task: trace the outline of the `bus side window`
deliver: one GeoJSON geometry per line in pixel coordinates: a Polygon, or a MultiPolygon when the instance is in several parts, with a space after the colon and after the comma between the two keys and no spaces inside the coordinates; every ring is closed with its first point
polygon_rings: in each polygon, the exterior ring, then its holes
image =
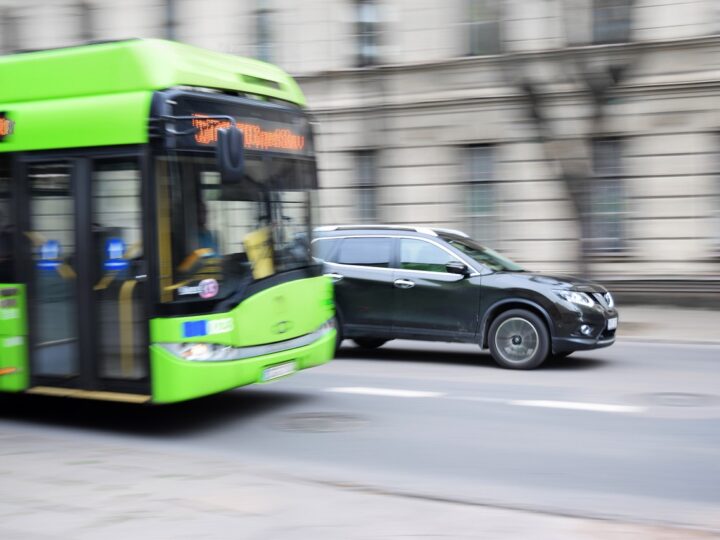
{"type": "Polygon", "coordinates": [[[14,269],[14,250],[15,228],[12,218],[11,209],[11,178],[10,161],[8,156],[0,156],[0,282],[11,283],[16,280],[14,269]]]}

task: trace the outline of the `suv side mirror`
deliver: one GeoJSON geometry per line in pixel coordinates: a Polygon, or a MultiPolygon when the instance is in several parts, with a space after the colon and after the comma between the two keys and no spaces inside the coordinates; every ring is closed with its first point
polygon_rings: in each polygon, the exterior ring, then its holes
{"type": "Polygon", "coordinates": [[[450,261],[445,266],[446,270],[448,273],[460,275],[464,277],[468,276],[470,273],[470,269],[466,265],[461,262],[457,261],[450,261]]]}

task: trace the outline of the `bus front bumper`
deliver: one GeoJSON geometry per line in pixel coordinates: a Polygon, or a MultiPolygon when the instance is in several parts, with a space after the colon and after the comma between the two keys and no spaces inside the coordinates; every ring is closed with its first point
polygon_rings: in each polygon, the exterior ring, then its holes
{"type": "Polygon", "coordinates": [[[262,382],[325,363],[332,359],[334,355],[337,330],[331,329],[312,342],[294,348],[243,359],[214,362],[189,361],[178,357],[160,344],[154,344],[150,348],[152,387],[152,404],[162,404],[178,402],[212,394],[255,383],[262,382]]]}

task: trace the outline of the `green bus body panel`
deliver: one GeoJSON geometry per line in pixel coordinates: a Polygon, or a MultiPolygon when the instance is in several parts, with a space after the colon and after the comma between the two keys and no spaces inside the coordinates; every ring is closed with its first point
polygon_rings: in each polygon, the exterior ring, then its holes
{"type": "Polygon", "coordinates": [[[153,92],[179,86],[200,87],[243,93],[283,100],[301,106],[305,106],[305,99],[297,83],[278,67],[256,60],[205,50],[179,43],[160,40],[132,40],[20,54],[0,57],[0,110],[15,122],[14,132],[0,143],[0,152],[125,144],[147,143],[150,102],[153,92]]]}
{"type": "Polygon", "coordinates": [[[16,122],[15,133],[0,143],[0,152],[39,150],[132,144],[148,142],[148,120],[152,92],[133,92],[57,100],[20,103],[6,108],[0,102],[0,110],[10,110],[12,119],[16,122]]]}
{"type": "Polygon", "coordinates": [[[27,334],[26,290],[24,285],[16,284],[0,284],[0,290],[14,289],[16,294],[2,297],[2,304],[0,304],[0,373],[8,369],[15,370],[7,374],[0,374],[0,391],[17,392],[27,389],[29,381],[27,334]],[[7,306],[8,302],[15,305],[7,306]]]}
{"type": "Polygon", "coordinates": [[[312,344],[287,351],[237,361],[207,362],[187,361],[176,357],[157,343],[187,343],[196,342],[221,344],[236,347],[246,347],[288,340],[313,332],[334,316],[333,290],[332,282],[323,276],[287,282],[264,290],[246,299],[230,312],[196,316],[153,319],[150,324],[151,357],[152,401],[158,403],[167,403],[198,397],[248,384],[259,382],[263,367],[295,359],[300,370],[329,361],[334,355],[335,332],[330,333],[312,344]],[[210,329],[213,320],[218,331],[195,337],[184,337],[185,324],[206,320],[210,329]]]}
{"type": "Polygon", "coordinates": [[[309,345],[290,350],[242,360],[221,362],[189,362],[179,359],[157,344],[150,347],[152,378],[152,402],[158,404],[172,403],[196,398],[232,389],[237,387],[260,382],[263,370],[267,367],[289,361],[296,361],[298,369],[304,369],[323,364],[331,360],[335,350],[336,331],[334,329],[317,341],[309,345]]]}

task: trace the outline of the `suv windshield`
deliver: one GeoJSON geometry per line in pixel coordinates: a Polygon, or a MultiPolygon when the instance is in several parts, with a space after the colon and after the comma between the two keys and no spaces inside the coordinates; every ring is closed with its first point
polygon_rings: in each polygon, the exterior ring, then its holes
{"type": "Polygon", "coordinates": [[[491,249],[483,246],[470,239],[459,239],[444,237],[445,241],[468,256],[494,271],[498,271],[521,272],[525,271],[521,266],[491,249]]]}

